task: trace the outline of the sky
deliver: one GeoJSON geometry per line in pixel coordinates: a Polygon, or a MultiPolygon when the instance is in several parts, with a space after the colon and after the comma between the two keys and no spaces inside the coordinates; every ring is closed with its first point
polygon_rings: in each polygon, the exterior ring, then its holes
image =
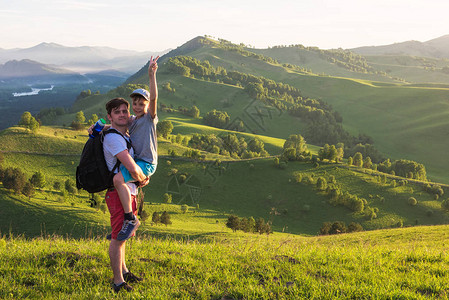
{"type": "Polygon", "coordinates": [[[301,44],[305,46],[316,46],[324,49],[337,48],[352,48],[361,46],[382,45],[411,40],[425,41],[449,34],[449,1],[445,0],[333,0],[278,0],[274,1],[234,0],[221,1],[211,0],[164,0],[160,1],[142,0],[0,0],[0,48],[6,49],[31,47],[43,42],[51,42],[67,46],[101,46],[140,51],[160,51],[177,47],[197,36],[207,35],[260,48],[265,48],[277,45],[301,44]]]}

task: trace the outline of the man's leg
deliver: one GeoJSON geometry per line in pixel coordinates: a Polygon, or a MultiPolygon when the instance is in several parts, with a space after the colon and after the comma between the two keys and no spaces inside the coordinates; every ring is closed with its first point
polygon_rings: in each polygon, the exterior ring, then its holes
{"type": "Polygon", "coordinates": [[[126,266],[124,261],[125,247],[125,241],[119,241],[115,239],[112,239],[110,244],[109,251],[110,262],[113,273],[113,283],[117,285],[121,284],[125,281],[123,277],[123,266],[127,267],[126,266]]]}

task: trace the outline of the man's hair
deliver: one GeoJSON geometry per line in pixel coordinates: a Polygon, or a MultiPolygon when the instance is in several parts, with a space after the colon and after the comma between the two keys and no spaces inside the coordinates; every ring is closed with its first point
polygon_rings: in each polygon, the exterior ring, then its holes
{"type": "Polygon", "coordinates": [[[119,108],[121,105],[125,104],[129,110],[129,102],[122,98],[114,98],[106,103],[106,109],[108,114],[110,115],[113,109],[119,108]]]}

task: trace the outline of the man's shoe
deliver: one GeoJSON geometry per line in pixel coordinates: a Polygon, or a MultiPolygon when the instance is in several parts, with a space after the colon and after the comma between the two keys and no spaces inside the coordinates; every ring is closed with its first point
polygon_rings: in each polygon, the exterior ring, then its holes
{"type": "Polygon", "coordinates": [[[126,282],[133,283],[142,281],[144,279],[141,277],[139,277],[134,274],[130,272],[126,272],[128,273],[123,274],[123,277],[126,282]]]}
{"type": "Polygon", "coordinates": [[[133,220],[125,220],[121,230],[120,231],[117,236],[117,240],[120,241],[124,241],[130,238],[140,225],[140,221],[136,218],[133,220]]]}
{"type": "Polygon", "coordinates": [[[113,283],[112,286],[115,292],[117,293],[122,289],[123,289],[128,292],[130,292],[133,288],[130,286],[125,282],[122,283],[118,285],[117,285],[113,283]]]}

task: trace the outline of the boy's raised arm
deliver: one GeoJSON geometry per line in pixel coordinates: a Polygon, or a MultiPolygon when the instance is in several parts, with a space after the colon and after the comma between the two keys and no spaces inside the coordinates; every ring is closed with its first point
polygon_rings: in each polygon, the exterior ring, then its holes
{"type": "Polygon", "coordinates": [[[149,64],[148,72],[149,78],[150,100],[149,108],[149,112],[152,118],[154,119],[157,113],[157,100],[158,94],[156,77],[157,67],[158,69],[157,61],[160,57],[158,55],[153,61],[153,56],[151,56],[149,64]]]}

